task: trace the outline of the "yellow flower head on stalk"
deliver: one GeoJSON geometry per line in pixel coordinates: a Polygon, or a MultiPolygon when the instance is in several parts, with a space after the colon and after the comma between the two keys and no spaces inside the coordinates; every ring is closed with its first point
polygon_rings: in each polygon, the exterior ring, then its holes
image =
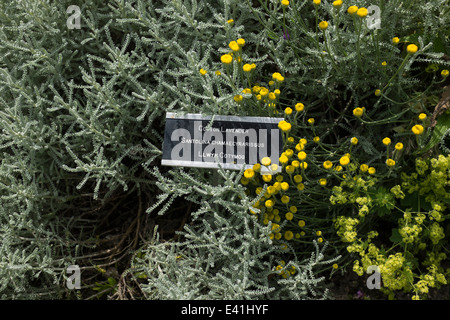
{"type": "Polygon", "coordinates": [[[317,143],[320,141],[320,137],[319,136],[315,136],[313,139],[314,142],[317,143]]]}
{"type": "Polygon", "coordinates": [[[199,72],[203,75],[204,75],[208,72],[202,68],[202,70],[201,68],[199,72]]]}
{"type": "Polygon", "coordinates": [[[359,8],[357,11],[357,15],[362,18],[365,18],[367,16],[368,12],[369,11],[365,8],[359,8]]]}
{"type": "Polygon", "coordinates": [[[252,66],[249,64],[244,64],[243,69],[244,72],[250,72],[252,70],[252,66]]]}
{"type": "Polygon", "coordinates": [[[292,231],[286,231],[284,235],[284,237],[287,241],[292,240],[293,236],[294,236],[292,231]]]}
{"type": "Polygon", "coordinates": [[[424,113],[420,113],[418,117],[420,120],[425,120],[427,117],[428,116],[424,113]]]}
{"type": "Polygon", "coordinates": [[[297,183],[299,183],[303,181],[302,176],[300,175],[295,175],[294,177],[294,181],[297,183]]]}
{"type": "Polygon", "coordinates": [[[441,76],[445,78],[448,77],[450,72],[448,71],[450,70],[445,69],[441,71],[441,76]]]}
{"type": "Polygon", "coordinates": [[[332,168],[333,164],[331,161],[328,160],[324,162],[323,165],[324,168],[327,169],[327,170],[332,168]]]}
{"type": "Polygon", "coordinates": [[[313,0],[313,4],[317,6],[321,4],[321,0],[313,0]]]}
{"type": "Polygon", "coordinates": [[[323,178],[319,179],[319,184],[322,186],[326,186],[327,182],[327,179],[323,178]]]}
{"type": "Polygon", "coordinates": [[[246,169],[244,172],[244,177],[248,179],[252,179],[254,177],[255,173],[253,169],[249,168],[250,169],[246,169]]]}
{"type": "Polygon", "coordinates": [[[314,118],[310,118],[307,120],[310,125],[313,125],[315,123],[315,119],[314,118]]]}
{"type": "Polygon", "coordinates": [[[235,52],[239,51],[240,49],[240,48],[237,42],[235,41],[231,41],[229,44],[230,49],[234,51],[235,52]]]}
{"type": "Polygon", "coordinates": [[[375,96],[380,96],[381,94],[381,90],[380,89],[376,89],[374,92],[375,96]]]}
{"type": "Polygon", "coordinates": [[[289,1],[287,0],[282,0],[281,2],[282,6],[286,7],[289,6],[289,1]]]}
{"type": "Polygon", "coordinates": [[[369,174],[374,175],[376,173],[376,169],[373,167],[369,167],[368,172],[369,174]]]}
{"type": "Polygon", "coordinates": [[[392,43],[396,45],[396,43],[397,45],[400,41],[399,37],[393,37],[392,39],[392,43]]]}
{"type": "Polygon", "coordinates": [[[287,107],[285,110],[285,114],[288,115],[292,114],[292,110],[293,111],[290,107],[287,107]]]}
{"type": "Polygon", "coordinates": [[[216,73],[215,74],[218,76],[222,75],[220,74],[222,73],[218,70],[214,72],[216,73]]]}
{"type": "Polygon", "coordinates": [[[367,164],[361,164],[360,169],[362,172],[367,172],[369,168],[367,164]]]}
{"type": "Polygon", "coordinates": [[[416,125],[414,126],[413,126],[411,130],[412,130],[412,131],[415,135],[419,135],[423,133],[424,129],[425,128],[421,125],[416,125]]]}
{"type": "Polygon", "coordinates": [[[350,162],[350,158],[346,155],[340,158],[340,164],[343,166],[345,166],[349,164],[350,162]]]}
{"type": "Polygon", "coordinates": [[[321,21],[319,24],[319,28],[322,30],[326,30],[328,27],[328,22],[326,21],[321,21]]]}
{"type": "Polygon", "coordinates": [[[304,104],[302,103],[297,103],[295,106],[295,110],[298,112],[300,112],[304,110],[304,104]]]}
{"type": "Polygon", "coordinates": [[[240,102],[243,100],[243,96],[241,95],[235,95],[234,97],[234,101],[239,103],[240,102]]]}
{"type": "Polygon", "coordinates": [[[272,179],[272,175],[270,174],[266,174],[262,175],[262,178],[264,182],[270,182],[272,179]]]}
{"type": "Polygon", "coordinates": [[[280,121],[278,125],[279,129],[283,131],[284,132],[289,132],[291,129],[291,124],[283,120],[281,121],[280,121]]]}
{"type": "Polygon", "coordinates": [[[334,2],[332,3],[335,8],[340,8],[342,6],[343,2],[342,0],[334,0],[336,1],[332,1],[334,2]]]}
{"type": "Polygon", "coordinates": [[[221,62],[225,64],[230,64],[232,61],[232,56],[229,54],[225,54],[221,56],[221,62]]]}
{"type": "Polygon", "coordinates": [[[391,160],[390,158],[386,160],[386,162],[387,166],[391,166],[389,167],[395,166],[396,162],[392,159],[391,160]]]}
{"type": "Polygon", "coordinates": [[[271,159],[268,157],[263,157],[261,160],[261,164],[265,166],[269,166],[271,163],[271,159]]]}
{"type": "Polygon", "coordinates": [[[395,149],[400,151],[401,150],[403,149],[403,144],[400,142],[399,142],[395,145],[395,149]]]}
{"type": "Polygon", "coordinates": [[[387,137],[382,140],[383,144],[387,146],[391,144],[391,139],[387,137]]]}
{"type": "Polygon", "coordinates": [[[268,98],[270,99],[268,100],[275,100],[276,98],[276,96],[274,92],[269,92],[268,98]]]}
{"type": "Polygon", "coordinates": [[[238,40],[236,41],[239,47],[243,47],[245,44],[245,40],[242,38],[238,38],[240,39],[236,39],[238,40]]]}
{"type": "Polygon", "coordinates": [[[304,220],[299,220],[298,225],[298,226],[302,228],[302,226],[303,228],[306,224],[304,220]]]}
{"type": "Polygon", "coordinates": [[[298,159],[302,161],[306,159],[307,155],[304,151],[302,151],[298,153],[298,159]]]}
{"type": "Polygon", "coordinates": [[[362,116],[364,112],[364,108],[363,108],[358,107],[353,110],[353,115],[356,117],[360,117],[362,116]]]}
{"type": "Polygon", "coordinates": [[[412,54],[417,52],[418,50],[418,49],[417,45],[413,44],[411,44],[407,46],[407,52],[412,54]]]}
{"type": "Polygon", "coordinates": [[[358,139],[356,137],[352,137],[350,140],[351,144],[356,145],[358,144],[358,139]]]}
{"type": "Polygon", "coordinates": [[[252,169],[256,172],[260,172],[261,166],[261,164],[259,163],[257,163],[253,165],[252,169]]]}
{"type": "Polygon", "coordinates": [[[226,23],[230,24],[234,23],[234,20],[232,19],[230,19],[226,21],[228,22],[226,23]]]}
{"type": "Polygon", "coordinates": [[[269,93],[269,90],[267,89],[268,88],[262,87],[259,92],[260,95],[264,97],[265,96],[269,93]]]}
{"type": "Polygon", "coordinates": [[[278,82],[283,82],[284,80],[284,78],[280,73],[276,72],[272,74],[272,78],[278,82]]]}
{"type": "Polygon", "coordinates": [[[353,5],[354,6],[350,6],[347,11],[348,13],[352,15],[357,12],[358,8],[357,6],[353,5]]]}

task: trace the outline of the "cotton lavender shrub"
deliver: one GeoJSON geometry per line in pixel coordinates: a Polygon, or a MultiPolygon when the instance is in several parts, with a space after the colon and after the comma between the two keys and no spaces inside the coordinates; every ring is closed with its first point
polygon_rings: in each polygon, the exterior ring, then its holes
{"type": "Polygon", "coordinates": [[[133,298],[166,299],[315,299],[331,297],[326,279],[353,260],[335,229],[336,217],[358,213],[359,208],[337,207],[330,202],[331,186],[341,181],[343,172],[335,171],[327,177],[324,161],[332,161],[332,168],[350,152],[349,164],[365,163],[383,177],[399,177],[408,167],[408,155],[419,156],[422,149],[436,154],[445,147],[445,115],[433,114],[432,106],[438,102],[449,65],[442,57],[448,54],[448,2],[435,0],[425,4],[376,1],[381,13],[381,29],[367,29],[364,18],[348,12],[349,6],[368,7],[366,2],[345,3],[318,1],[146,1],[136,0],[86,1],[14,0],[0,3],[0,162],[0,296],[4,299],[75,298],[98,298],[93,290],[108,268],[120,271],[109,299],[120,297],[125,281],[132,280],[142,295],[133,298]],[[291,157],[279,178],[267,182],[255,172],[160,167],[165,112],[286,117],[280,128],[285,136],[285,157],[306,154],[309,166],[293,167],[303,173],[292,174],[291,157]],[[192,203],[194,210],[175,238],[166,239],[143,222],[167,215],[177,201],[192,203]],[[380,141],[387,135],[403,140],[405,156],[394,158],[380,141]],[[81,266],[81,290],[72,290],[66,286],[69,265],[81,266]],[[69,28],[67,23],[73,13],[66,10],[72,5],[80,8],[80,27],[69,28]],[[286,194],[272,194],[277,201],[269,202],[274,182],[290,184],[286,194]],[[435,126],[417,119],[421,112],[438,121],[435,126]],[[397,165],[386,167],[387,157],[397,165]],[[352,137],[359,139],[357,145],[350,142],[352,137]],[[418,50],[406,50],[413,43],[418,50]]]}

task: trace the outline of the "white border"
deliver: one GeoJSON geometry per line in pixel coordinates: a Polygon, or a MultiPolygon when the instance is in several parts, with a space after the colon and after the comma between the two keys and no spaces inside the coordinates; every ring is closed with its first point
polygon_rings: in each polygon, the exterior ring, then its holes
{"type": "Polygon", "coordinates": [[[229,116],[223,115],[205,116],[201,114],[179,114],[172,112],[166,112],[166,119],[179,119],[202,120],[210,120],[214,118],[214,120],[221,121],[244,122],[267,123],[275,123],[277,124],[285,118],[262,117],[248,116],[229,116]]]}

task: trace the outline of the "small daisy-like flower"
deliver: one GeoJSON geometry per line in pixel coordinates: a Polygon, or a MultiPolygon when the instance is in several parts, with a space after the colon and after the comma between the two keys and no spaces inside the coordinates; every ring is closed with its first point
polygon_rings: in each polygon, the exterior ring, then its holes
{"type": "Polygon", "coordinates": [[[421,125],[416,125],[414,126],[413,126],[411,130],[412,130],[412,131],[415,135],[419,135],[423,133],[424,129],[425,128],[421,125]]]}
{"type": "Polygon", "coordinates": [[[388,166],[395,166],[396,162],[392,159],[391,160],[390,158],[386,160],[387,167],[388,166]]]}
{"type": "Polygon", "coordinates": [[[350,162],[350,158],[346,155],[340,158],[340,164],[343,166],[348,165],[350,162]]]}
{"type": "Polygon", "coordinates": [[[310,118],[307,120],[309,124],[313,125],[315,123],[315,119],[314,118],[310,118]]]}
{"type": "Polygon", "coordinates": [[[380,89],[376,89],[374,92],[375,96],[380,96],[381,94],[381,90],[380,89]]]}
{"type": "Polygon", "coordinates": [[[376,169],[373,167],[369,167],[368,172],[369,174],[374,175],[376,173],[376,169]]]}
{"type": "Polygon", "coordinates": [[[288,115],[292,114],[292,110],[293,111],[290,107],[287,107],[285,110],[285,114],[288,115]]]}
{"type": "Polygon", "coordinates": [[[251,65],[249,64],[244,64],[243,69],[244,72],[250,72],[252,69],[251,65]]]}
{"type": "Polygon", "coordinates": [[[235,52],[239,51],[240,49],[240,48],[237,42],[235,41],[231,41],[229,44],[230,49],[234,51],[235,52]]]}
{"type": "Polygon", "coordinates": [[[284,235],[284,237],[287,241],[292,240],[293,236],[294,236],[292,231],[286,231],[284,235]]]}
{"type": "Polygon", "coordinates": [[[319,28],[322,30],[326,30],[328,27],[328,22],[326,21],[321,21],[319,24],[319,28]]]}
{"type": "Polygon", "coordinates": [[[420,120],[425,120],[427,117],[428,116],[424,113],[420,113],[418,117],[420,120]]]}
{"type": "Polygon", "coordinates": [[[313,138],[313,140],[316,144],[317,143],[320,141],[320,137],[316,136],[313,138]]]}
{"type": "Polygon", "coordinates": [[[364,108],[363,108],[358,107],[353,110],[353,115],[357,117],[361,117],[362,116],[364,112],[364,108]]]}
{"type": "Polygon", "coordinates": [[[235,95],[234,97],[234,101],[237,102],[241,102],[243,98],[242,95],[235,95]]]}
{"type": "Polygon", "coordinates": [[[366,17],[368,13],[368,10],[365,8],[359,8],[357,11],[357,15],[362,18],[366,17]]]}
{"type": "Polygon", "coordinates": [[[300,112],[304,110],[304,104],[302,103],[297,103],[295,106],[295,110],[298,112],[300,112]]]}
{"type": "Polygon", "coordinates": [[[323,163],[323,167],[326,169],[331,169],[333,165],[334,164],[330,161],[328,160],[323,163]]]}
{"type": "Polygon", "coordinates": [[[362,172],[367,172],[369,168],[367,164],[361,164],[360,169],[362,172]]]}
{"type": "Polygon", "coordinates": [[[296,175],[294,176],[294,180],[297,184],[298,183],[302,182],[302,176],[300,175],[296,175]]]}
{"type": "Polygon", "coordinates": [[[218,70],[214,72],[216,73],[215,74],[218,76],[222,75],[220,74],[222,73],[218,70]]]}
{"type": "Polygon", "coordinates": [[[226,23],[230,24],[234,23],[234,20],[232,19],[230,19],[226,21],[228,22],[226,23]]]}
{"type": "Polygon", "coordinates": [[[321,4],[321,0],[313,0],[313,4],[317,6],[321,4]]]}
{"type": "Polygon", "coordinates": [[[385,67],[386,65],[387,67],[387,62],[385,61],[384,61],[380,64],[385,67]]]}
{"type": "Polygon", "coordinates": [[[254,177],[255,173],[253,169],[249,168],[250,169],[246,169],[244,172],[244,177],[248,179],[250,179],[254,177]]]}
{"type": "Polygon", "coordinates": [[[407,46],[407,52],[412,54],[417,52],[418,50],[418,49],[417,45],[413,44],[411,44],[407,46]]]}
{"type": "Polygon", "coordinates": [[[262,178],[264,182],[270,182],[272,179],[272,175],[270,174],[264,174],[266,175],[262,175],[262,178]]]}
{"type": "Polygon", "coordinates": [[[284,132],[289,132],[291,129],[291,124],[283,120],[281,121],[280,121],[278,125],[279,129],[280,129],[284,132]]]}
{"type": "Polygon", "coordinates": [[[355,145],[358,144],[358,139],[356,137],[352,137],[350,140],[351,144],[355,145]]]}
{"type": "Polygon", "coordinates": [[[289,212],[285,214],[285,216],[286,220],[291,221],[293,218],[293,213],[291,212],[289,212]]]}
{"type": "Polygon", "coordinates": [[[203,75],[204,75],[208,72],[202,68],[202,70],[201,68],[199,72],[203,75]]]}
{"type": "Polygon", "coordinates": [[[332,3],[335,8],[340,8],[342,6],[343,2],[342,0],[334,0],[336,1],[332,1],[334,2],[332,3]]]}
{"type": "Polygon", "coordinates": [[[236,41],[239,47],[243,47],[245,44],[245,40],[242,38],[238,38],[240,39],[236,39],[238,40],[236,41]]]}
{"type": "Polygon", "coordinates": [[[221,56],[221,62],[225,64],[230,64],[232,61],[232,56],[229,54],[225,54],[221,56]]]}
{"type": "Polygon", "coordinates": [[[393,37],[392,39],[392,43],[394,44],[398,44],[400,41],[401,40],[397,37],[393,37]]]}
{"type": "Polygon", "coordinates": [[[403,149],[403,144],[400,142],[399,142],[395,145],[395,149],[400,151],[401,150],[403,149]]]}
{"type": "Polygon", "coordinates": [[[347,10],[348,13],[352,15],[353,14],[357,12],[358,8],[359,7],[352,5],[354,6],[350,6],[347,10]]]}
{"type": "Polygon", "coordinates": [[[391,144],[391,139],[387,137],[382,140],[383,144],[387,146],[391,144]]]}
{"type": "Polygon", "coordinates": [[[323,178],[319,179],[319,184],[322,186],[326,186],[327,182],[327,179],[323,178]]]}
{"type": "Polygon", "coordinates": [[[281,202],[285,204],[286,204],[288,203],[290,199],[289,196],[285,195],[281,197],[281,202]]]}
{"type": "Polygon", "coordinates": [[[446,77],[448,77],[450,72],[448,72],[450,71],[445,69],[441,71],[441,76],[445,78],[446,77]]]}
{"type": "Polygon", "coordinates": [[[261,160],[261,164],[265,166],[269,166],[271,163],[271,159],[268,157],[263,157],[261,160]]]}
{"type": "Polygon", "coordinates": [[[306,159],[307,155],[304,151],[302,151],[298,153],[298,159],[302,161],[306,159]]]}
{"type": "Polygon", "coordinates": [[[282,0],[281,2],[282,6],[286,7],[289,6],[289,1],[287,0],[282,0]]]}
{"type": "Polygon", "coordinates": [[[303,228],[306,224],[304,220],[299,220],[298,225],[298,226],[302,228],[302,226],[303,228]]]}

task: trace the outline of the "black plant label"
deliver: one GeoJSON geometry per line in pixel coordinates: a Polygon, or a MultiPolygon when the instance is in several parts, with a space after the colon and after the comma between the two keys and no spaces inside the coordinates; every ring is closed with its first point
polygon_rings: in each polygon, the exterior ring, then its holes
{"type": "Polygon", "coordinates": [[[162,165],[171,166],[214,168],[219,168],[239,170],[243,167],[250,168],[256,163],[260,163],[262,158],[267,157],[271,158],[271,164],[275,164],[278,168],[272,167],[272,171],[281,172],[278,165],[283,146],[283,137],[278,125],[283,118],[225,116],[221,115],[211,116],[203,116],[199,114],[187,114],[178,116],[174,113],[167,113],[166,118],[163,148],[162,165]]]}

